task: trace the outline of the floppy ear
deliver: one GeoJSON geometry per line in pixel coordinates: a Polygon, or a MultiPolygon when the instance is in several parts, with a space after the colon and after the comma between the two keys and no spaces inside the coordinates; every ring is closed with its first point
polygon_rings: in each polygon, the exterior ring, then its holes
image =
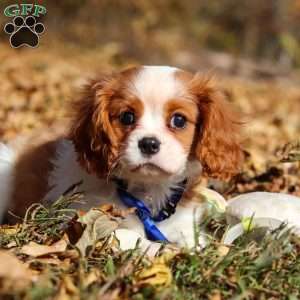
{"type": "Polygon", "coordinates": [[[215,85],[211,80],[196,74],[191,83],[192,93],[196,96],[199,112],[199,120],[194,139],[194,154],[201,163],[205,174],[210,177],[226,180],[237,174],[240,170],[243,160],[243,153],[239,138],[239,133],[241,124],[238,120],[237,116],[230,108],[230,103],[226,101],[221,92],[216,89],[215,85]]]}
{"type": "Polygon", "coordinates": [[[111,78],[106,77],[101,79],[92,81],[84,87],[81,98],[72,104],[72,110],[73,114],[69,133],[69,137],[73,142],[77,154],[78,160],[83,167],[90,173],[95,173],[100,177],[104,177],[108,174],[117,155],[117,147],[113,130],[110,123],[108,107],[110,99],[113,94],[113,90],[110,86],[111,78]]]}

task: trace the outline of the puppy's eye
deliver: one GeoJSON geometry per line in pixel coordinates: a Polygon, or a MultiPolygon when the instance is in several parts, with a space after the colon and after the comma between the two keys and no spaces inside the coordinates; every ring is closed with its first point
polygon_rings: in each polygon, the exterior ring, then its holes
{"type": "Polygon", "coordinates": [[[119,119],[122,124],[127,126],[132,125],[135,123],[135,114],[133,112],[129,111],[125,111],[120,114],[119,119]]]}
{"type": "Polygon", "coordinates": [[[177,113],[173,115],[170,121],[170,127],[173,128],[177,129],[181,129],[185,128],[187,120],[186,121],[186,117],[180,114],[177,113]]]}

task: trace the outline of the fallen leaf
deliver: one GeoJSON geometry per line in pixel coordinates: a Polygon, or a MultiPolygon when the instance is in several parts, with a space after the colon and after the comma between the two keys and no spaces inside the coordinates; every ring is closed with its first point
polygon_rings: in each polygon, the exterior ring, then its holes
{"type": "Polygon", "coordinates": [[[55,253],[61,253],[65,251],[66,251],[67,245],[68,245],[67,240],[64,238],[49,246],[48,245],[44,245],[38,244],[34,242],[30,242],[26,245],[25,245],[21,248],[20,253],[28,255],[28,256],[37,257],[55,253]]]}
{"type": "Polygon", "coordinates": [[[75,249],[69,249],[71,250],[67,250],[59,255],[60,257],[61,258],[75,260],[79,258],[79,254],[77,250],[75,249]]]}
{"type": "Polygon", "coordinates": [[[222,297],[220,291],[216,290],[214,291],[213,291],[211,295],[209,295],[208,299],[211,300],[222,300],[222,297]]]}
{"type": "Polygon", "coordinates": [[[16,234],[19,230],[20,229],[20,225],[18,224],[19,225],[12,226],[6,225],[0,226],[0,234],[8,235],[12,235],[16,234]]]}
{"type": "Polygon", "coordinates": [[[16,247],[17,245],[18,244],[14,241],[12,241],[5,246],[6,249],[10,249],[16,247]]]}
{"type": "Polygon", "coordinates": [[[75,295],[79,295],[79,291],[77,287],[75,285],[72,279],[69,275],[65,275],[62,279],[63,285],[64,286],[66,291],[70,294],[75,295]]]}
{"type": "Polygon", "coordinates": [[[54,299],[55,300],[70,300],[74,299],[74,297],[68,294],[67,293],[66,289],[63,285],[59,290],[58,293],[54,299]]]}
{"type": "Polygon", "coordinates": [[[99,280],[100,278],[101,280],[101,273],[99,269],[93,269],[92,271],[87,274],[83,281],[83,287],[86,288],[93,283],[99,280]]]}
{"type": "Polygon", "coordinates": [[[61,265],[62,262],[57,258],[55,258],[49,257],[51,258],[45,257],[47,258],[36,258],[29,261],[28,262],[28,263],[33,262],[38,262],[44,264],[57,265],[61,265]]]}
{"type": "Polygon", "coordinates": [[[70,221],[66,230],[66,233],[70,242],[72,245],[76,244],[82,235],[85,227],[82,223],[78,222],[78,218],[79,214],[77,213],[78,215],[76,216],[70,221]]]}
{"type": "Polygon", "coordinates": [[[117,229],[120,223],[120,218],[113,217],[101,210],[93,208],[84,215],[79,218],[78,221],[86,226],[82,235],[76,244],[76,246],[80,251],[82,255],[85,255],[86,250],[89,246],[93,246],[98,240],[108,237],[113,231],[117,229]]]}
{"type": "Polygon", "coordinates": [[[10,253],[5,251],[0,251],[0,278],[3,282],[1,286],[3,290],[12,289],[21,289],[26,287],[34,278],[33,273],[23,264],[21,262],[17,257],[10,253]]]}
{"type": "Polygon", "coordinates": [[[118,300],[123,299],[120,296],[120,288],[115,288],[114,290],[106,292],[107,293],[101,294],[101,300],[118,300]]]}
{"type": "Polygon", "coordinates": [[[221,256],[221,257],[225,256],[229,253],[230,249],[230,247],[224,245],[220,245],[217,249],[219,256],[221,256]]]}
{"type": "Polygon", "coordinates": [[[100,209],[102,211],[109,214],[110,216],[117,217],[125,218],[126,217],[130,214],[134,213],[136,209],[135,208],[121,209],[117,208],[115,205],[109,204],[105,204],[101,206],[100,209]]]}
{"type": "Polygon", "coordinates": [[[139,285],[148,284],[153,285],[157,285],[161,286],[166,287],[170,285],[172,281],[172,274],[170,269],[165,263],[155,262],[150,267],[141,271],[138,275],[137,280],[139,285]]]}
{"type": "Polygon", "coordinates": [[[192,191],[196,194],[195,195],[192,200],[195,201],[199,201],[210,204],[213,207],[219,212],[221,213],[225,211],[227,204],[227,203],[223,196],[219,193],[211,189],[206,188],[200,185],[197,185],[192,191]]]}

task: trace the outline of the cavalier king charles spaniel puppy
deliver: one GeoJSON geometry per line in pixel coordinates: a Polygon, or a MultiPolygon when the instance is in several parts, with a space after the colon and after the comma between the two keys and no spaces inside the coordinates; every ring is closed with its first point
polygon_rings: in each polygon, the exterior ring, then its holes
{"type": "Polygon", "coordinates": [[[156,233],[162,234],[169,242],[190,246],[194,245],[194,229],[195,209],[200,206],[199,202],[190,201],[193,185],[203,176],[226,180],[239,172],[243,159],[243,153],[239,139],[240,124],[222,94],[211,80],[199,74],[193,74],[173,67],[161,66],[142,66],[131,68],[90,81],[83,89],[81,96],[72,105],[72,118],[65,133],[55,133],[53,137],[37,143],[29,140],[21,149],[0,144],[0,220],[14,223],[13,216],[8,211],[23,217],[27,207],[36,202],[48,203],[54,201],[70,187],[76,183],[81,182],[80,188],[84,193],[85,202],[84,209],[109,203],[124,208],[137,205],[137,214],[130,214],[124,219],[121,228],[126,229],[126,234],[123,238],[128,241],[137,234],[157,240],[156,233]]]}

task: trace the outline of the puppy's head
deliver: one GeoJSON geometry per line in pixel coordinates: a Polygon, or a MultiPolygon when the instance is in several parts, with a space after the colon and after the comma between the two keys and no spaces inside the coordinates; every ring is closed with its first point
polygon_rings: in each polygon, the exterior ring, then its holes
{"type": "Polygon", "coordinates": [[[119,73],[108,76],[92,81],[85,87],[81,99],[74,104],[74,114],[69,136],[73,142],[80,162],[88,172],[96,173],[100,177],[106,177],[114,173],[123,178],[131,178],[135,180],[159,182],[161,179],[179,175],[185,173],[189,163],[196,161],[200,163],[205,174],[211,177],[222,179],[227,179],[238,172],[242,161],[242,152],[238,138],[239,125],[230,109],[229,104],[224,100],[222,95],[210,81],[203,78],[175,68],[150,66],[132,68],[119,73]]]}

